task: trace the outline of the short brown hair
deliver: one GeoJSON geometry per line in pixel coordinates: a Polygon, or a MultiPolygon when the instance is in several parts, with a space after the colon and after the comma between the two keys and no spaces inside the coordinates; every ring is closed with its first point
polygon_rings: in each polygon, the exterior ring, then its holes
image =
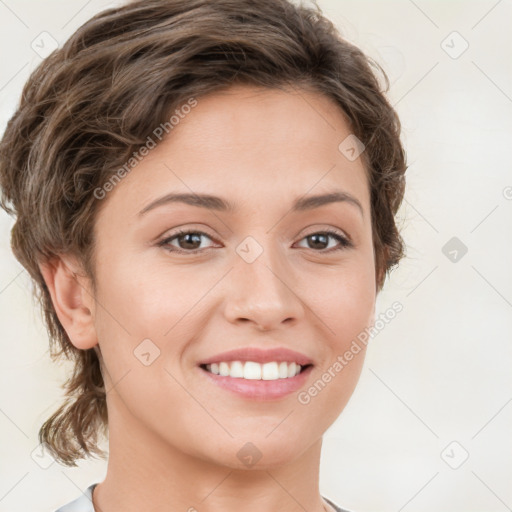
{"type": "Polygon", "coordinates": [[[105,388],[97,351],[76,349],[60,323],[39,266],[62,252],[78,256],[94,286],[94,247],[93,226],[100,202],[95,193],[144,143],[155,127],[166,122],[171,112],[190,99],[237,84],[249,84],[270,88],[297,87],[322,93],[337,103],[345,114],[353,134],[365,144],[363,157],[370,187],[372,228],[378,291],[383,287],[385,276],[404,256],[404,246],[394,220],[404,195],[406,166],[398,116],[383,94],[390,88],[388,78],[380,66],[356,47],[343,39],[331,21],[325,18],[319,6],[307,7],[282,0],[140,0],[97,14],[78,29],[65,44],[50,55],[33,72],[24,87],[19,107],[9,122],[0,144],[0,207],[17,217],[11,233],[11,244],[14,255],[27,270],[36,284],[34,295],[39,299],[50,338],[50,355],[54,361],[63,355],[74,362],[74,372],[65,383],[67,399],[39,430],[39,440],[46,443],[55,459],[68,466],[76,466],[75,460],[94,454],[105,456],[97,446],[100,429],[106,434],[108,425],[105,388]]]}

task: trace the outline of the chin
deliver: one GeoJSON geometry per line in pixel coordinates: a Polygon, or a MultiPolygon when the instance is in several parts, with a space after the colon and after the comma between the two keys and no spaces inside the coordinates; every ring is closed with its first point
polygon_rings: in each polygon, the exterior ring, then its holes
{"type": "Polygon", "coordinates": [[[278,467],[285,466],[295,461],[307,449],[306,445],[302,450],[293,439],[288,438],[287,443],[283,443],[282,439],[276,436],[276,439],[253,437],[254,441],[250,441],[248,436],[243,440],[232,440],[226,445],[218,446],[218,452],[213,457],[212,462],[223,465],[232,469],[241,470],[269,470],[278,467]]]}

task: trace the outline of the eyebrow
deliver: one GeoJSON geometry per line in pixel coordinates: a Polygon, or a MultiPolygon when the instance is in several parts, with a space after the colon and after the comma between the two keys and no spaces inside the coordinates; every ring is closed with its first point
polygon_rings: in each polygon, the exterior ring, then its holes
{"type": "MultiPolygon", "coordinates": [[[[183,193],[169,193],[157,199],[146,206],[138,213],[140,217],[149,211],[166,204],[173,203],[184,203],[193,206],[224,212],[234,212],[236,209],[236,205],[227,200],[220,197],[207,194],[183,193]]],[[[295,200],[292,206],[292,211],[307,211],[328,204],[338,202],[345,202],[354,205],[359,209],[362,216],[364,217],[364,211],[360,201],[350,194],[343,191],[334,191],[329,193],[305,197],[301,197],[295,200]]]]}

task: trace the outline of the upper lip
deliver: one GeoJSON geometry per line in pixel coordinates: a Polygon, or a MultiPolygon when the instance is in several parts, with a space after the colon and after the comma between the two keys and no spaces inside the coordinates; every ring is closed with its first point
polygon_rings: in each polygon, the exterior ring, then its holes
{"type": "Polygon", "coordinates": [[[246,347],[232,350],[215,355],[199,362],[199,365],[203,365],[222,362],[239,361],[251,361],[261,363],[274,362],[294,362],[302,366],[313,364],[312,360],[304,354],[282,347],[268,349],[264,349],[253,347],[246,347]]]}

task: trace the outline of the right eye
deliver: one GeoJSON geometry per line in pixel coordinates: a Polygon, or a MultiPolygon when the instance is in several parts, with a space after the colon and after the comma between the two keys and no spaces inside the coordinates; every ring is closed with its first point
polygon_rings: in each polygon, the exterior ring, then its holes
{"type": "Polygon", "coordinates": [[[191,230],[181,230],[176,233],[160,241],[157,245],[163,247],[170,252],[174,252],[194,254],[206,248],[196,247],[201,245],[201,237],[205,237],[211,240],[211,237],[204,232],[191,230]],[[178,246],[172,245],[173,240],[177,242],[178,246]]]}

